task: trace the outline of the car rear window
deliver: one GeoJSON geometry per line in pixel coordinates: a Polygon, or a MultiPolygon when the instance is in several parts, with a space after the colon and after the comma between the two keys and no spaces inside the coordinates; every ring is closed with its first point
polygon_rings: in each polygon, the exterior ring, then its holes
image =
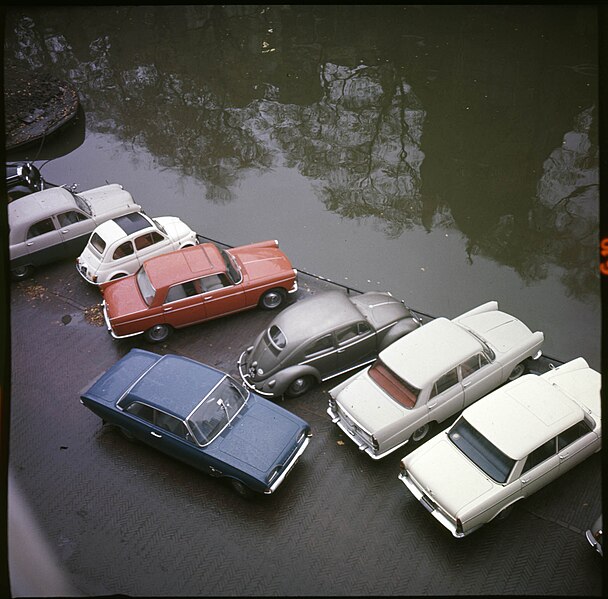
{"type": "Polygon", "coordinates": [[[516,461],[507,456],[478,431],[462,416],[451,429],[448,434],[451,441],[474,463],[485,473],[498,483],[505,483],[516,461]]]}
{"type": "Polygon", "coordinates": [[[381,360],[377,360],[368,371],[369,376],[391,397],[396,401],[408,409],[415,406],[420,391],[403,380],[390,370],[381,360]]]}
{"type": "Polygon", "coordinates": [[[275,325],[271,325],[268,330],[268,335],[270,340],[272,344],[276,349],[281,350],[286,347],[286,338],[284,334],[279,327],[275,325]]]}
{"type": "Polygon", "coordinates": [[[90,239],[90,245],[101,255],[105,251],[106,245],[105,241],[96,233],[93,233],[90,239]]]}

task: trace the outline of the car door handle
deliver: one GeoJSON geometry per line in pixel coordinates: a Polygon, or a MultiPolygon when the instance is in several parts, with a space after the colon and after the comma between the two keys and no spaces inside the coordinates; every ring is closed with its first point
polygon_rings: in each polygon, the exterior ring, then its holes
{"type": "Polygon", "coordinates": [[[521,480],[522,484],[526,484],[528,483],[530,479],[526,478],[522,478],[521,480]]]}
{"type": "Polygon", "coordinates": [[[70,232],[66,229],[62,230],[61,231],[62,234],[66,234],[70,232]]]}
{"type": "Polygon", "coordinates": [[[432,409],[433,408],[437,405],[437,401],[431,401],[433,402],[428,402],[427,405],[428,409],[432,409]]]}
{"type": "Polygon", "coordinates": [[[343,349],[339,349],[338,348],[337,353],[342,353],[346,350],[342,348],[343,349]]]}
{"type": "Polygon", "coordinates": [[[27,242],[26,245],[28,246],[32,246],[33,244],[33,242],[27,242]]]}
{"type": "Polygon", "coordinates": [[[202,298],[205,300],[205,301],[213,299],[213,296],[206,296],[202,298]]]}
{"type": "Polygon", "coordinates": [[[151,431],[151,435],[157,438],[162,438],[162,435],[153,431],[151,431]]]}
{"type": "Polygon", "coordinates": [[[560,459],[567,459],[569,456],[569,452],[566,452],[558,454],[560,459]]]}
{"type": "Polygon", "coordinates": [[[174,309],[172,308],[174,307],[164,307],[163,310],[163,312],[168,312],[174,309]]]}

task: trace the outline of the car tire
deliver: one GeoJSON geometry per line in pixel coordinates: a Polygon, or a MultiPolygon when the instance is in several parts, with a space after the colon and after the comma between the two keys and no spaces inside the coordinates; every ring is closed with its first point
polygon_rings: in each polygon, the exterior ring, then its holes
{"type": "Polygon", "coordinates": [[[122,427],[118,427],[121,434],[125,439],[131,442],[137,442],[137,440],[133,434],[129,431],[125,429],[122,427]]]}
{"type": "Polygon", "coordinates": [[[428,438],[432,428],[433,423],[428,422],[414,431],[410,437],[410,441],[417,444],[421,443],[428,438]]]}
{"type": "Polygon", "coordinates": [[[251,490],[241,481],[236,479],[230,479],[230,483],[234,491],[240,496],[244,498],[248,498],[251,494],[251,490]]]}
{"type": "Polygon", "coordinates": [[[24,265],[26,266],[22,266],[16,267],[11,269],[11,276],[13,280],[18,281],[23,280],[31,276],[33,272],[33,267],[29,265],[24,265]]]}
{"type": "Polygon", "coordinates": [[[525,371],[525,366],[523,362],[517,365],[510,374],[507,380],[512,381],[520,377],[525,371]]]}
{"type": "Polygon", "coordinates": [[[273,310],[277,309],[282,306],[286,297],[286,293],[283,289],[277,288],[266,291],[261,297],[259,303],[260,307],[266,310],[273,310]]]}
{"type": "Polygon", "coordinates": [[[168,339],[173,329],[169,325],[163,324],[158,324],[144,331],[144,337],[148,342],[153,343],[159,343],[163,342],[168,339]]]}
{"type": "Polygon", "coordinates": [[[315,379],[310,375],[304,375],[295,379],[290,383],[285,392],[288,397],[295,398],[300,396],[304,394],[310,390],[315,383],[315,379]]]}
{"type": "Polygon", "coordinates": [[[501,521],[507,519],[510,514],[512,513],[514,507],[513,503],[502,510],[497,514],[495,518],[497,521],[501,521]]]}

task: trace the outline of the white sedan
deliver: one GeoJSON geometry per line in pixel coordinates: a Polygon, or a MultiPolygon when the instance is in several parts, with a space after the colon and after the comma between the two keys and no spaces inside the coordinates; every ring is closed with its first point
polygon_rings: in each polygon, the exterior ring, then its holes
{"type": "Polygon", "coordinates": [[[198,244],[196,233],[177,217],[169,216],[152,218],[141,212],[135,212],[107,221],[95,228],[86,246],[77,260],[77,270],[86,281],[97,285],[135,273],[144,261],[155,256],[198,244]]]}
{"type": "Polygon", "coordinates": [[[505,382],[519,377],[525,370],[525,360],[539,358],[544,337],[542,332],[533,332],[515,317],[498,310],[498,302],[490,301],[452,320],[440,316],[393,343],[381,352],[374,364],[351,377],[329,391],[331,397],[327,413],[346,435],[373,459],[380,459],[401,447],[409,441],[420,442],[427,437],[432,426],[449,418],[505,382]]]}
{"type": "Polygon", "coordinates": [[[529,374],[496,390],[465,410],[452,427],[430,440],[401,460],[399,478],[428,511],[456,537],[463,537],[495,518],[505,517],[515,503],[545,486],[588,457],[601,449],[601,402],[600,398],[601,374],[590,368],[584,358],[579,358],[541,375],[529,374]]]}

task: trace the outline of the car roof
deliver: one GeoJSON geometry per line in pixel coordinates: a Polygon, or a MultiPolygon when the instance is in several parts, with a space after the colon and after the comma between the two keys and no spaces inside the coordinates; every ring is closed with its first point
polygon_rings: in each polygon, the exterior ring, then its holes
{"type": "Polygon", "coordinates": [[[207,395],[212,388],[227,375],[211,367],[182,356],[170,354],[161,357],[130,390],[127,397],[135,401],[140,401],[180,418],[185,419],[207,395]]]}
{"type": "Polygon", "coordinates": [[[558,387],[539,375],[528,374],[494,391],[464,410],[463,416],[473,427],[505,454],[515,460],[519,460],[527,456],[533,450],[583,419],[584,411],[576,402],[571,399],[558,387]]]}
{"type": "Polygon", "coordinates": [[[213,243],[205,243],[178,250],[152,258],[146,261],[144,267],[152,285],[157,289],[162,287],[171,285],[209,274],[225,271],[225,264],[218,248],[213,243]]]}
{"type": "Polygon", "coordinates": [[[94,232],[96,233],[109,245],[118,240],[122,240],[130,235],[142,230],[155,228],[153,224],[145,215],[140,212],[133,212],[104,222],[97,226],[94,232]]]}
{"type": "Polygon", "coordinates": [[[470,333],[457,324],[443,317],[438,317],[394,342],[380,353],[379,357],[386,366],[410,384],[419,389],[424,389],[446,372],[471,356],[482,351],[483,345],[470,333]]]}
{"type": "Polygon", "coordinates": [[[16,233],[21,230],[42,219],[47,218],[63,210],[71,210],[77,207],[71,193],[67,190],[61,187],[52,187],[14,200],[8,204],[8,220],[11,231],[16,233]]]}
{"type": "Polygon", "coordinates": [[[277,325],[285,335],[288,343],[292,347],[323,334],[334,330],[338,327],[363,320],[363,316],[345,293],[338,291],[326,291],[300,301],[287,308],[277,315],[270,325],[277,325]]]}

